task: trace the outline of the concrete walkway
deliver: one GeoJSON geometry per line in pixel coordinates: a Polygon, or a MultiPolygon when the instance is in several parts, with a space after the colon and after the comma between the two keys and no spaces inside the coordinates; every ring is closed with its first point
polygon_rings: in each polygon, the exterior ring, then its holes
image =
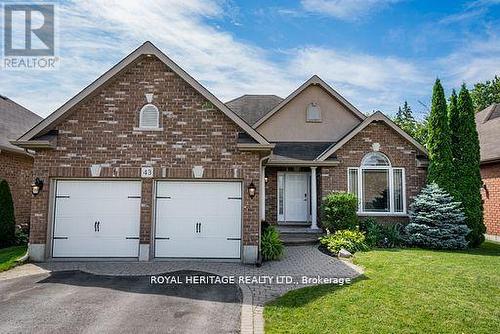
{"type": "Polygon", "coordinates": [[[28,264],[17,267],[4,273],[0,273],[0,280],[14,278],[28,275],[59,271],[76,270],[99,275],[128,276],[157,275],[186,270],[211,273],[216,275],[235,277],[242,290],[243,298],[241,321],[241,331],[247,333],[256,333],[263,332],[263,323],[262,312],[264,304],[282,295],[291,290],[322,283],[321,279],[342,280],[352,279],[362,273],[361,269],[351,263],[328,256],[322,253],[313,245],[307,246],[286,246],[284,258],[280,261],[266,262],[260,267],[252,265],[244,265],[238,262],[182,261],[125,262],[70,262],[56,261],[44,263],[28,264]]]}

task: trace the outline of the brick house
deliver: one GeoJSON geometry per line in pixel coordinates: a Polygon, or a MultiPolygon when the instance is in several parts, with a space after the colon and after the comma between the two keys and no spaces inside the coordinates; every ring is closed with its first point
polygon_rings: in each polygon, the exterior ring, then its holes
{"type": "Polygon", "coordinates": [[[486,234],[486,239],[500,240],[500,136],[500,104],[494,104],[489,107],[481,111],[476,114],[476,124],[479,136],[480,143],[481,163],[481,174],[483,182],[483,187],[482,192],[484,207],[484,221],[487,229],[486,234]]]}
{"type": "Polygon", "coordinates": [[[42,118],[6,97],[0,95],[0,179],[6,180],[9,185],[13,198],[16,224],[29,224],[30,219],[31,201],[31,196],[30,185],[32,181],[32,176],[33,156],[25,151],[25,150],[11,144],[10,141],[15,140],[40,121],[42,118]]]}
{"type": "Polygon", "coordinates": [[[32,200],[32,225],[29,248],[31,259],[39,261],[55,258],[133,258],[146,261],[155,258],[208,258],[229,259],[252,263],[259,260],[260,224],[263,219],[280,226],[299,225],[314,231],[318,230],[318,210],[322,196],[331,191],[352,191],[360,197],[359,214],[390,221],[407,219],[407,206],[426,180],[426,150],[380,112],[367,117],[315,75],[284,99],[271,95],[246,95],[224,104],[152,44],[146,42],[18,140],[15,145],[36,150],[33,175],[44,181],[43,191],[32,200]]]}

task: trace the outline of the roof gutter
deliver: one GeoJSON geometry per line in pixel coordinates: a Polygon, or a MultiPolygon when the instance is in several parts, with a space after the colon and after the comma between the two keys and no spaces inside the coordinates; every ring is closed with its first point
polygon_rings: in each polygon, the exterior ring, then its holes
{"type": "Polygon", "coordinates": [[[23,141],[19,140],[17,141],[11,141],[11,145],[12,144],[19,147],[27,149],[34,149],[38,148],[47,149],[52,149],[56,148],[56,146],[55,142],[53,142],[46,140],[31,140],[23,141]]]}
{"type": "Polygon", "coordinates": [[[265,165],[269,166],[273,166],[277,167],[281,166],[285,167],[289,166],[302,167],[306,167],[337,166],[340,164],[340,161],[336,160],[321,161],[301,160],[269,160],[267,164],[265,165]]]}
{"type": "Polygon", "coordinates": [[[237,146],[238,149],[242,151],[267,151],[272,150],[275,146],[275,144],[267,144],[247,143],[238,143],[237,146]]]}
{"type": "Polygon", "coordinates": [[[497,163],[500,163],[500,157],[496,157],[498,158],[493,158],[487,159],[480,161],[480,165],[485,165],[497,163]]]}

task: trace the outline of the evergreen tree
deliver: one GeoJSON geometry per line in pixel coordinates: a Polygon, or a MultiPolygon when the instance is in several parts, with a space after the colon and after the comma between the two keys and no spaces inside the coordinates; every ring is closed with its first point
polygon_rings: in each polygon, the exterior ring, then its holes
{"type": "Polygon", "coordinates": [[[421,193],[416,197],[410,209],[410,223],[405,228],[405,238],[408,245],[434,249],[463,249],[467,247],[468,243],[466,237],[469,232],[468,228],[464,223],[465,217],[459,202],[454,201],[453,197],[441,188],[436,183],[431,183],[422,189],[421,193]]]}
{"type": "Polygon", "coordinates": [[[8,183],[4,180],[0,180],[0,248],[6,247],[12,245],[15,241],[15,226],[14,209],[13,202],[10,190],[8,183]]]}
{"type": "MultiPolygon", "coordinates": [[[[448,114],[450,131],[450,135],[452,155],[452,161],[455,163],[457,159],[461,154],[460,129],[460,122],[458,106],[458,98],[454,89],[450,97],[450,101],[448,109],[448,114]]],[[[455,180],[457,180],[457,170],[455,167],[455,180]]],[[[452,193],[456,199],[456,192],[452,193]]]]}
{"type": "Polygon", "coordinates": [[[428,180],[430,183],[434,182],[450,193],[454,193],[454,188],[451,144],[446,101],[444,91],[439,79],[436,79],[433,89],[431,113],[428,120],[428,134],[427,147],[429,155],[428,180]]]}
{"type": "Polygon", "coordinates": [[[454,167],[457,171],[456,186],[456,199],[462,202],[466,218],[465,222],[471,231],[468,237],[471,246],[477,246],[484,241],[485,226],[483,220],[483,210],[481,192],[482,182],[480,172],[480,149],[478,135],[475,123],[475,114],[472,100],[468,90],[464,83],[459,93],[457,106],[459,116],[457,134],[457,154],[455,157],[454,167]]]}

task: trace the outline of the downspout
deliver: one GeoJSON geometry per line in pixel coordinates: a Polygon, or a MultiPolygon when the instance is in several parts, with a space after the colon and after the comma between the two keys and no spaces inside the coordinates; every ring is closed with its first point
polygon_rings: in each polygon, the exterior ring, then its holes
{"type": "Polygon", "coordinates": [[[260,267],[262,263],[261,246],[261,232],[262,228],[261,225],[263,220],[265,220],[265,174],[264,169],[263,162],[271,156],[272,151],[266,156],[262,157],[259,161],[259,175],[260,173],[259,182],[260,193],[259,200],[259,218],[258,241],[258,253],[257,266],[260,267]]]}

